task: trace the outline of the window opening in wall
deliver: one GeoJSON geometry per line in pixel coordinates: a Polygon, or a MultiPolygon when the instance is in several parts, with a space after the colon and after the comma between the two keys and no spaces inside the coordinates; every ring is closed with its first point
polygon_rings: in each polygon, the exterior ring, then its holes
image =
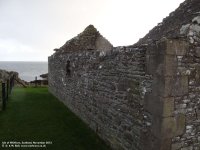
{"type": "Polygon", "coordinates": [[[71,76],[70,61],[68,59],[66,66],[66,76],[71,76]]]}

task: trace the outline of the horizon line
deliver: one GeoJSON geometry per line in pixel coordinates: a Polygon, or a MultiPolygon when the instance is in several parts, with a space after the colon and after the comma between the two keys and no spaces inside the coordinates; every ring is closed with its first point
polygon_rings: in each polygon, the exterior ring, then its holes
{"type": "Polygon", "coordinates": [[[29,61],[23,60],[0,60],[0,62],[49,62],[47,61],[38,61],[30,60],[32,61],[28,60],[29,61]]]}

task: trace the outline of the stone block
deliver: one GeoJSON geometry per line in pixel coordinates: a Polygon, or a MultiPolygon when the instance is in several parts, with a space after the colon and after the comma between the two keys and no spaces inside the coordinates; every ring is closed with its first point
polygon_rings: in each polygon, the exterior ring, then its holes
{"type": "Polygon", "coordinates": [[[162,122],[162,117],[160,116],[153,116],[152,121],[152,133],[156,138],[161,139],[162,135],[161,136],[162,122]]]}
{"type": "Polygon", "coordinates": [[[143,133],[141,138],[142,140],[143,150],[158,150],[160,146],[160,140],[154,136],[150,133],[146,133],[146,134],[143,133]]]}
{"type": "Polygon", "coordinates": [[[160,146],[161,144],[160,149],[161,150],[171,150],[171,142],[172,144],[171,139],[162,139],[161,142],[160,146]]]}
{"type": "Polygon", "coordinates": [[[186,41],[177,39],[175,40],[169,40],[167,41],[167,45],[166,54],[174,54],[180,56],[184,56],[186,53],[189,47],[189,45],[186,41]]]}
{"type": "Polygon", "coordinates": [[[159,76],[155,76],[152,85],[152,90],[155,95],[158,95],[162,97],[167,97],[180,96],[184,95],[188,93],[188,76],[175,76],[169,77],[159,76]]]}
{"type": "Polygon", "coordinates": [[[163,98],[163,109],[162,113],[163,111],[162,116],[164,117],[168,117],[173,115],[174,109],[174,98],[172,97],[168,97],[170,98],[163,98]]]}
{"type": "Polygon", "coordinates": [[[174,135],[175,130],[176,132],[176,121],[174,117],[166,117],[168,118],[163,118],[162,121],[161,132],[161,136],[160,134],[161,138],[172,138],[174,135]]]}
{"type": "Polygon", "coordinates": [[[174,135],[175,136],[182,135],[184,133],[185,129],[186,119],[184,114],[177,114],[179,115],[175,116],[176,124],[176,129],[174,135]]]}
{"type": "Polygon", "coordinates": [[[102,36],[98,36],[96,42],[95,41],[96,49],[106,51],[111,51],[113,48],[112,44],[106,39],[102,36]]]}
{"type": "Polygon", "coordinates": [[[157,45],[155,44],[151,44],[153,45],[149,45],[147,48],[146,54],[149,55],[155,55],[159,54],[159,50],[157,45]]]}
{"type": "Polygon", "coordinates": [[[158,49],[160,49],[160,51],[162,54],[175,55],[180,56],[184,56],[189,48],[189,45],[186,41],[178,39],[166,39],[162,40],[159,44],[158,42],[158,49]]]}
{"type": "MultiPolygon", "coordinates": [[[[188,146],[190,147],[184,147],[180,149],[182,150],[194,150],[193,147],[194,146],[188,146]]],[[[197,148],[197,150],[198,150],[198,149],[197,148]]]]}
{"type": "Polygon", "coordinates": [[[157,64],[156,63],[155,59],[155,55],[146,55],[146,73],[149,74],[153,74],[156,69],[157,64]]]}
{"type": "Polygon", "coordinates": [[[161,96],[166,95],[165,92],[165,77],[163,76],[154,76],[152,84],[152,94],[157,96],[161,96]]]}
{"type": "Polygon", "coordinates": [[[167,139],[171,138],[175,136],[182,135],[184,133],[185,129],[185,115],[181,114],[179,114],[175,117],[167,117],[163,118],[158,116],[154,116],[153,120],[153,124],[152,131],[155,137],[162,139],[167,139]]]}
{"type": "Polygon", "coordinates": [[[188,76],[175,76],[173,77],[169,77],[165,78],[165,89],[164,96],[180,96],[184,95],[188,93],[188,76]]]}
{"type": "Polygon", "coordinates": [[[182,135],[184,133],[185,129],[185,115],[181,114],[179,114],[175,117],[173,117],[163,118],[161,133],[162,137],[165,138],[171,138],[175,136],[182,135]]]}
{"type": "Polygon", "coordinates": [[[163,107],[163,102],[161,101],[159,96],[156,96],[151,94],[147,94],[145,95],[144,106],[145,110],[147,110],[149,112],[153,115],[160,116],[162,115],[163,107]]]}
{"type": "Polygon", "coordinates": [[[146,73],[149,74],[153,75],[155,74],[162,75],[166,76],[175,75],[177,71],[177,67],[178,63],[176,55],[169,55],[159,54],[155,54],[153,55],[146,55],[146,73]]]}
{"type": "Polygon", "coordinates": [[[173,97],[165,98],[159,96],[155,96],[150,94],[146,94],[145,96],[144,107],[146,110],[155,116],[159,116],[166,117],[172,116],[174,111],[174,99],[173,97]]]}
{"type": "Polygon", "coordinates": [[[165,52],[167,48],[167,39],[163,38],[165,39],[161,39],[161,40],[157,42],[157,46],[159,50],[159,54],[165,55],[166,53],[165,52]]]}
{"type": "Polygon", "coordinates": [[[164,70],[164,74],[165,76],[169,76],[176,75],[177,71],[178,62],[177,61],[177,57],[174,55],[165,55],[164,70]]]}
{"type": "MultiPolygon", "coordinates": [[[[164,60],[164,55],[146,55],[146,73],[149,74],[154,75],[157,71],[158,69],[159,71],[159,65],[162,64],[163,64],[164,60]]],[[[160,68],[163,69],[163,68],[164,67],[160,68]]]]}

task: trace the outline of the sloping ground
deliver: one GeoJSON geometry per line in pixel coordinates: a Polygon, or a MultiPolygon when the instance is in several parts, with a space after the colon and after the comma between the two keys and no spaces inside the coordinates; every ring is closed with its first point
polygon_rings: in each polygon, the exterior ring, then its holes
{"type": "MultiPolygon", "coordinates": [[[[15,88],[9,100],[9,103],[6,111],[0,113],[0,142],[8,141],[25,142],[34,142],[32,141],[40,142],[44,142],[49,141],[53,143],[48,145],[46,149],[51,150],[95,150],[104,150],[109,149],[96,135],[96,134],[89,129],[85,124],[66,108],[65,106],[49,93],[47,88],[15,88]]],[[[17,148],[13,148],[16,149],[31,149],[31,148],[17,148]]],[[[0,145],[0,149],[4,149],[1,147],[0,145]]],[[[32,148],[33,150],[38,148],[32,148]]]]}

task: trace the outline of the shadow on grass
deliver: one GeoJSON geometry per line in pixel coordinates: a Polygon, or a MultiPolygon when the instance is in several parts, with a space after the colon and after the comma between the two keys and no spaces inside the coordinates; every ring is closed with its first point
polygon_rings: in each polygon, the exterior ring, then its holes
{"type": "Polygon", "coordinates": [[[60,102],[53,96],[49,93],[47,88],[15,88],[12,94],[9,99],[8,107],[5,112],[0,112],[0,141],[2,142],[6,141],[27,142],[34,142],[32,141],[40,142],[40,141],[44,142],[49,141],[53,143],[48,145],[47,144],[47,148],[14,148],[14,150],[19,149],[37,149],[60,150],[108,150],[109,148],[91,129],[71,112],[67,109],[65,105],[60,102]]]}

